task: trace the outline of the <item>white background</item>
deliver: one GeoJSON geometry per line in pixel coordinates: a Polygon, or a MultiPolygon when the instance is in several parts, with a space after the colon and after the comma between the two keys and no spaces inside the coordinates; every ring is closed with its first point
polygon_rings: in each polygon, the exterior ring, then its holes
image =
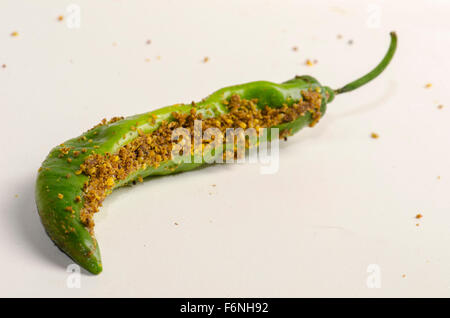
{"type": "Polygon", "coordinates": [[[0,6],[0,63],[8,66],[0,69],[1,144],[0,223],[0,296],[50,296],[67,297],[90,296],[275,297],[322,296],[450,296],[450,209],[449,196],[450,178],[449,153],[450,114],[449,87],[450,3],[446,1],[283,1],[276,0],[178,1],[32,1],[2,0],[0,6]],[[197,101],[223,86],[261,79],[280,82],[307,72],[335,89],[365,73],[379,61],[388,47],[390,30],[398,31],[399,47],[391,66],[375,81],[357,91],[337,97],[317,127],[305,129],[281,145],[279,173],[261,176],[258,165],[227,165],[156,179],[113,193],[96,216],[96,232],[103,258],[104,272],[97,277],[81,271],[81,289],[66,288],[67,266],[73,262],[56,248],[45,234],[34,204],[34,186],[37,170],[51,147],[80,134],[104,118],[140,113],[178,102],[197,101]],[[73,2],[81,8],[80,29],[69,29],[66,7],[73,2]],[[367,288],[368,265],[376,264],[381,272],[381,288],[367,288]],[[304,63],[307,58],[319,61],[310,68],[304,63]],[[380,134],[379,140],[370,138],[371,131],[380,134]],[[56,21],[60,14],[67,16],[63,22],[56,21]],[[12,31],[20,32],[18,37],[10,37],[12,31]],[[424,214],[421,220],[414,219],[417,213],[424,214]],[[208,63],[201,62],[206,55],[211,59],[208,63]]]}

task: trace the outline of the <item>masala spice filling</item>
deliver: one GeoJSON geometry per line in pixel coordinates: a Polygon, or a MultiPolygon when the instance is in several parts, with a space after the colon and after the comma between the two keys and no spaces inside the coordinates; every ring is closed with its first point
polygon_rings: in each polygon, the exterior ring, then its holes
{"type": "MultiPolygon", "coordinates": [[[[151,166],[156,168],[166,161],[171,160],[173,142],[171,133],[178,128],[185,128],[191,133],[191,143],[195,143],[193,135],[195,120],[202,120],[202,131],[211,128],[217,128],[224,134],[228,128],[254,128],[258,133],[261,128],[267,128],[293,121],[311,112],[313,120],[309,126],[313,126],[321,117],[321,108],[322,96],[319,92],[310,90],[302,92],[302,99],[289,106],[285,105],[279,108],[271,108],[267,106],[262,110],[257,108],[257,100],[249,100],[243,99],[238,95],[233,95],[229,101],[224,101],[230,111],[217,117],[203,118],[202,113],[197,113],[194,105],[189,114],[172,113],[173,120],[169,122],[163,121],[156,130],[149,134],[139,133],[138,137],[119,149],[117,153],[93,154],[88,157],[80,167],[80,172],[90,177],[83,190],[83,207],[80,213],[81,222],[92,232],[94,225],[93,216],[99,209],[103,201],[118,181],[124,180],[131,174],[139,170],[143,170],[151,166]]],[[[281,131],[280,138],[284,138],[291,133],[288,131],[281,131]]],[[[204,145],[212,140],[203,140],[204,145]]],[[[138,181],[143,182],[142,177],[138,177],[138,181]]]]}

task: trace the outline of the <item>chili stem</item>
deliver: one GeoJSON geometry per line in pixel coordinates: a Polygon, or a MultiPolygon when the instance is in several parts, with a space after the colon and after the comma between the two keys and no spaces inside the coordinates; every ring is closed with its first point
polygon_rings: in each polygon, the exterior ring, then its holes
{"type": "Polygon", "coordinates": [[[385,68],[387,67],[395,53],[397,45],[397,36],[395,32],[390,33],[391,40],[389,48],[386,54],[380,63],[371,71],[365,75],[341,88],[334,90],[335,94],[339,94],[348,92],[358,88],[364,85],[372,80],[382,73],[385,68]]]}

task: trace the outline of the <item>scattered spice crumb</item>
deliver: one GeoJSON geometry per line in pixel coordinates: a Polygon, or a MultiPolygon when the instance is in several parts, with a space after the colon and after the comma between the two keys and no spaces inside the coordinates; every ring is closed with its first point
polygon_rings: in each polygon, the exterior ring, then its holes
{"type": "Polygon", "coordinates": [[[64,18],[63,15],[59,15],[61,16],[58,16],[57,20],[59,21],[63,21],[64,18]]]}
{"type": "Polygon", "coordinates": [[[72,213],[74,212],[73,208],[71,206],[67,206],[66,208],[65,206],[65,210],[72,213]]]}
{"type": "Polygon", "coordinates": [[[212,187],[216,187],[216,184],[212,184],[212,187]]]}
{"type": "Polygon", "coordinates": [[[406,278],[406,274],[402,274],[402,278],[406,278]]]}
{"type": "Polygon", "coordinates": [[[4,64],[3,63],[2,68],[6,68],[6,64],[4,64]]]}
{"type": "Polygon", "coordinates": [[[204,57],[203,62],[203,63],[207,63],[208,62],[210,58],[209,57],[204,57]]]}
{"type": "Polygon", "coordinates": [[[431,83],[427,83],[425,86],[425,88],[431,88],[432,86],[432,84],[431,83]]]}
{"type": "Polygon", "coordinates": [[[150,39],[146,41],[146,44],[149,45],[151,44],[151,40],[150,39]]]}
{"type": "Polygon", "coordinates": [[[417,219],[421,219],[423,216],[423,215],[419,213],[420,214],[417,214],[415,218],[417,219]]]}
{"type": "Polygon", "coordinates": [[[437,176],[437,179],[440,180],[441,178],[441,176],[437,176]]]}
{"type": "Polygon", "coordinates": [[[15,198],[19,198],[17,197],[20,195],[16,194],[14,196],[15,198]]]}
{"type": "Polygon", "coordinates": [[[337,39],[341,39],[344,37],[340,34],[338,34],[337,37],[337,39]]]}
{"type": "Polygon", "coordinates": [[[298,47],[296,46],[295,46],[291,49],[296,52],[298,51],[298,47]]]}
{"type": "Polygon", "coordinates": [[[349,44],[347,45],[353,45],[354,41],[350,39],[347,43],[349,44]]]}
{"type": "Polygon", "coordinates": [[[106,181],[106,185],[110,187],[112,187],[114,184],[114,179],[113,177],[109,177],[106,181]]]}
{"type": "Polygon", "coordinates": [[[441,104],[442,105],[438,105],[437,108],[439,109],[443,109],[444,106],[441,104]]]}
{"type": "Polygon", "coordinates": [[[16,31],[15,31],[11,33],[12,38],[13,37],[16,37],[20,34],[16,31]]]}
{"type": "Polygon", "coordinates": [[[380,138],[378,137],[380,136],[376,133],[372,132],[371,134],[371,138],[376,139],[380,138]]]}
{"type": "Polygon", "coordinates": [[[309,66],[313,66],[315,63],[316,65],[318,61],[316,59],[312,61],[309,59],[308,58],[305,62],[305,65],[309,66]]]}

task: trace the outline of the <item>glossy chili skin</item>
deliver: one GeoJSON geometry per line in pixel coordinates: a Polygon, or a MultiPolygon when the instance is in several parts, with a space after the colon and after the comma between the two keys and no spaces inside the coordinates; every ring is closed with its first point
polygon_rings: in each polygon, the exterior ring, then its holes
{"type": "MultiPolygon", "coordinates": [[[[93,151],[97,154],[115,153],[123,146],[135,139],[140,131],[147,134],[152,132],[160,126],[162,121],[171,121],[173,112],[189,114],[193,104],[177,104],[146,113],[129,117],[113,123],[96,127],[76,138],[67,141],[51,150],[38,172],[35,193],[37,208],[46,231],[55,244],[81,266],[93,274],[102,272],[102,265],[99,248],[95,238],[80,220],[80,212],[83,207],[83,192],[84,184],[89,181],[87,176],[79,172],[80,166],[93,151]]],[[[386,54],[380,63],[370,72],[358,79],[336,90],[323,86],[311,76],[299,76],[280,84],[262,81],[227,87],[219,90],[195,105],[197,113],[202,113],[204,118],[215,117],[228,112],[224,101],[236,94],[245,100],[257,99],[257,106],[261,109],[266,106],[276,108],[286,104],[290,106],[301,98],[303,91],[314,90],[322,94],[321,117],[325,114],[327,104],[333,100],[335,95],[351,91],[364,85],[375,78],[387,67],[395,52],[397,44],[397,35],[391,31],[391,43],[386,54]]],[[[159,167],[148,166],[145,170],[136,171],[123,180],[116,181],[113,189],[124,185],[139,178],[170,174],[195,169],[206,163],[177,163],[170,160],[161,163],[159,167]]],[[[283,131],[287,130],[290,134],[294,134],[304,127],[310,125],[314,120],[312,114],[308,113],[295,120],[275,127],[283,131]]]]}
{"type": "MultiPolygon", "coordinates": [[[[193,106],[189,104],[177,104],[142,114],[132,116],[110,124],[99,126],[52,149],[39,170],[36,185],[36,203],[41,220],[48,234],[58,247],[89,272],[96,274],[102,272],[102,266],[99,247],[95,238],[86,228],[80,219],[80,211],[83,206],[83,188],[89,177],[83,174],[77,174],[81,164],[94,152],[98,154],[114,153],[138,136],[138,129],[145,133],[150,133],[159,127],[163,120],[171,121],[173,112],[188,114],[193,106]],[[70,149],[66,155],[62,153],[63,148],[70,149]],[[82,199],[77,202],[77,197],[82,199]]],[[[223,102],[236,93],[245,99],[257,99],[257,106],[261,108],[266,106],[273,107],[280,107],[284,104],[291,105],[300,99],[302,91],[310,89],[321,91],[322,97],[321,113],[325,114],[327,102],[332,99],[334,95],[332,90],[321,86],[319,82],[310,76],[299,76],[281,84],[261,81],[227,87],[219,90],[195,105],[197,113],[202,113],[204,118],[217,116],[228,112],[228,108],[223,102]]],[[[114,186],[115,189],[141,177],[171,174],[195,169],[206,163],[184,163],[178,164],[170,160],[162,163],[158,168],[150,166],[144,170],[140,170],[130,175],[127,179],[118,181],[114,186]]],[[[294,121],[277,126],[281,131],[287,129],[292,135],[312,122],[312,115],[308,113],[294,121]]]]}

